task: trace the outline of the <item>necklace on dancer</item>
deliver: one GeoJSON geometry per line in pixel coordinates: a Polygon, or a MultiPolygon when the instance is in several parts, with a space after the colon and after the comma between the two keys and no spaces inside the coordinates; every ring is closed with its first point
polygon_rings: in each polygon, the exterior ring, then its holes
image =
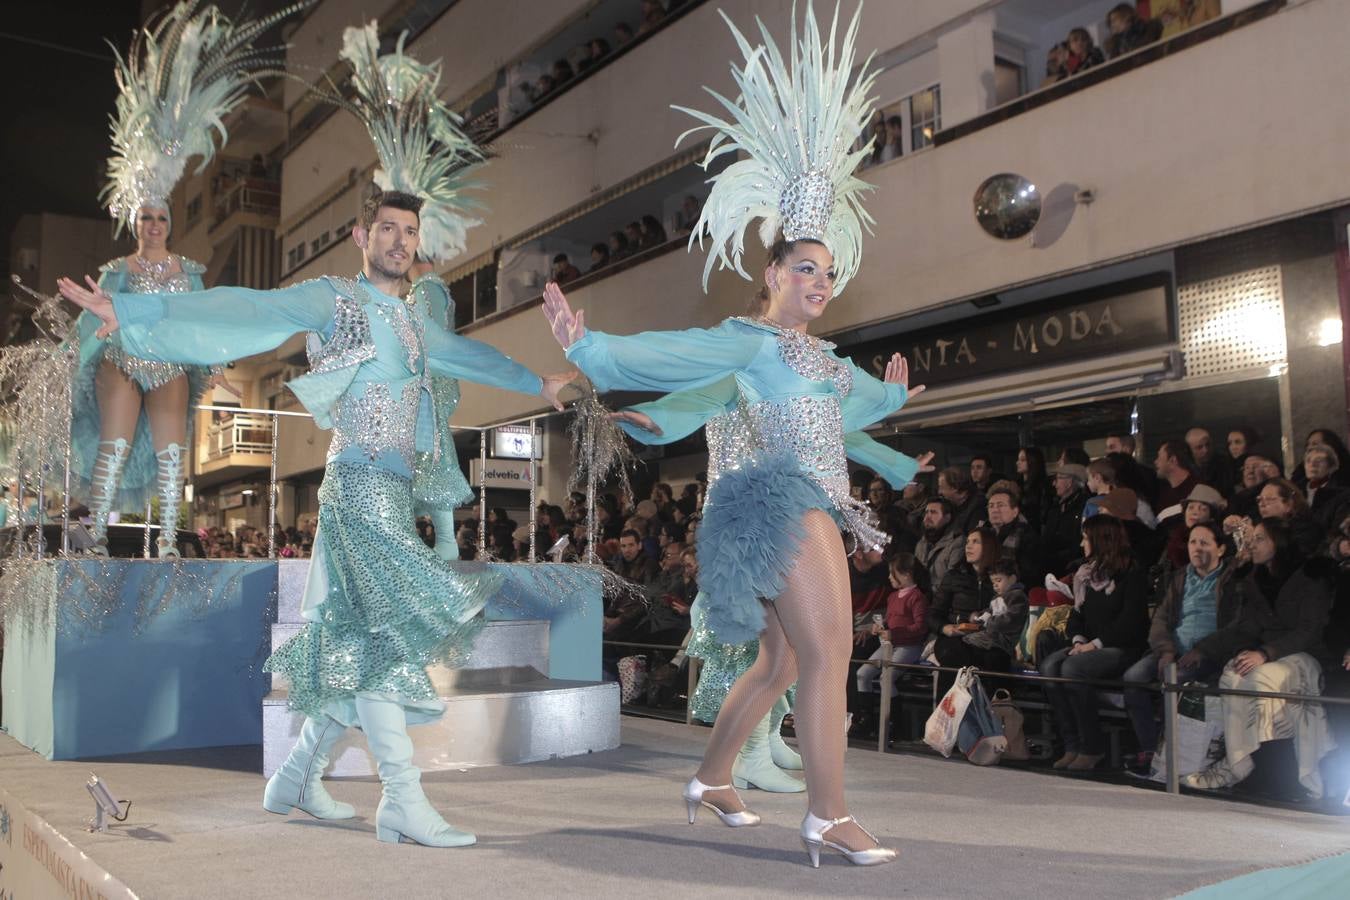
{"type": "Polygon", "coordinates": [[[149,261],[144,255],[138,253],[135,258],[142,272],[161,282],[168,277],[173,265],[173,254],[166,256],[163,260],[156,262],[149,261]]]}

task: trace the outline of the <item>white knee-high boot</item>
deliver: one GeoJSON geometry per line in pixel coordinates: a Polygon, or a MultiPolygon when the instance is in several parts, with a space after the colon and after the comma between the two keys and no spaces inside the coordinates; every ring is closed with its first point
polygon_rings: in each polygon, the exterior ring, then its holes
{"type": "Polygon", "coordinates": [[[158,466],[158,486],[160,505],[160,532],[157,544],[159,558],[179,558],[176,541],[179,507],[185,479],[182,455],[184,450],[183,446],[177,443],[171,443],[155,454],[158,466]]]}
{"type": "Polygon", "coordinates": [[[322,780],[333,746],[345,731],[343,726],[328,716],[318,718],[307,718],[301,728],[298,740],[285,762],[269,779],[264,792],[263,805],[267,811],[284,815],[295,809],[299,809],[318,819],[347,819],[355,815],[352,805],[335,801],[323,787],[322,780]]]}
{"type": "Polygon", "coordinates": [[[767,739],[774,764],[784,770],[799,771],[804,768],[801,756],[784,741],[781,734],[782,723],[791,708],[786,695],[778,699],[771,710],[769,728],[767,739]]]}
{"type": "Polygon", "coordinates": [[[355,704],[360,726],[365,733],[369,747],[376,760],[384,792],[376,814],[376,830],[378,841],[398,843],[404,837],[425,846],[444,847],[468,846],[476,842],[476,835],[451,828],[429,803],[420,785],[420,770],[412,765],[413,745],[408,735],[405,710],[398,703],[371,695],[357,694],[355,704]]]}
{"type": "Polygon", "coordinates": [[[441,559],[448,561],[459,560],[459,555],[453,513],[449,511],[436,511],[429,514],[435,533],[435,543],[434,550],[441,559]]]}
{"type": "Polygon", "coordinates": [[[768,739],[772,712],[755,726],[733,763],[732,770],[732,783],[738,790],[752,787],[771,792],[786,793],[802,792],[806,790],[805,783],[781,770],[774,763],[768,739]]]}
{"type": "Polygon", "coordinates": [[[93,552],[107,557],[107,525],[111,510],[119,489],[123,472],[129,455],[130,445],[126,439],[119,438],[112,441],[99,441],[91,477],[92,489],[90,511],[93,522],[91,535],[95,542],[93,552]]]}

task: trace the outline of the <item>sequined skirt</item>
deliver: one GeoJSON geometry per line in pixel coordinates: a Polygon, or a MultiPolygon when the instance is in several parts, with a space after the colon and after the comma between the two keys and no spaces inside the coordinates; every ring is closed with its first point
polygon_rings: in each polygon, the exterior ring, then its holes
{"type": "Polygon", "coordinates": [[[691,610],[691,635],[686,654],[702,661],[697,687],[689,703],[690,714],[696,719],[705,722],[714,722],[728,693],[737,680],[752,666],[758,655],[759,641],[755,640],[737,644],[722,643],[708,626],[706,612],[707,597],[701,592],[691,610]]]}
{"type": "Polygon", "coordinates": [[[440,704],[425,668],[436,663],[454,664],[468,654],[483,623],[479,613],[500,586],[499,574],[461,574],[430,550],[416,533],[410,480],[377,467],[348,463],[329,463],[319,493],[320,511],[306,599],[308,623],[296,636],[275,650],[264,669],[286,675],[290,682],[289,706],[310,715],[329,714],[345,724],[355,724],[353,698],[356,693],[377,693],[409,706],[410,722],[426,721],[440,713],[440,704]]]}

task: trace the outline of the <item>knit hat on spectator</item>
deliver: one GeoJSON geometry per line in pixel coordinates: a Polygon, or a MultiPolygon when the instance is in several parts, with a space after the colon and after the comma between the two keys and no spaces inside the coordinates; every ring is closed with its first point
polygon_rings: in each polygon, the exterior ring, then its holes
{"type": "Polygon", "coordinates": [[[1072,477],[1077,480],[1080,484],[1086,484],[1088,476],[1088,471],[1086,467],[1080,464],[1068,463],[1056,465],[1052,467],[1054,475],[1064,475],[1072,477]]]}
{"type": "Polygon", "coordinates": [[[1137,519],[1138,496],[1132,489],[1121,487],[1116,487],[1099,500],[1099,508],[1101,512],[1123,521],[1129,521],[1137,519]]]}
{"type": "Polygon", "coordinates": [[[1194,502],[1203,503],[1218,511],[1224,510],[1228,504],[1218,491],[1209,485],[1197,484],[1190,494],[1185,500],[1182,505],[1194,502]]]}

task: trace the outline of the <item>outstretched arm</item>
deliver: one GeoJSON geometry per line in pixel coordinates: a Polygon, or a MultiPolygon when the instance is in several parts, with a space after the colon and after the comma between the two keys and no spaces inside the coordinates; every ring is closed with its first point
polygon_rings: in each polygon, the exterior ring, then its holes
{"type": "Polygon", "coordinates": [[[613,414],[621,428],[631,437],[646,444],[668,444],[686,437],[705,425],[709,419],[725,413],[734,406],[738,391],[735,376],[729,376],[705,387],[685,390],[669,394],[657,400],[635,405],[613,414]]]}
{"type": "Polygon", "coordinates": [[[131,355],[147,359],[193,365],[218,364],[274,349],[296,332],[330,332],[337,293],[323,278],[271,292],[229,286],[185,294],[107,294],[86,277],[87,287],[65,278],[57,280],[61,294],[99,317],[104,323],[98,334],[103,337],[118,330],[124,350],[131,355]]]}
{"type": "Polygon", "coordinates": [[[557,284],[549,283],[544,292],[544,311],[555,337],[571,361],[578,365],[601,391],[619,389],[670,392],[708,385],[749,366],[767,342],[763,336],[740,333],[720,328],[649,332],[628,336],[611,335],[585,329],[583,311],[573,312],[557,284]]]}
{"type": "Polygon", "coordinates": [[[841,403],[845,433],[858,430],[881,421],[901,408],[910,399],[924,391],[924,386],[909,387],[909,367],[903,356],[896,352],[888,362],[883,379],[879,380],[866,372],[850,361],[846,361],[853,373],[853,388],[841,403]]]}
{"type": "Polygon", "coordinates": [[[845,453],[850,460],[873,470],[891,485],[893,489],[899,490],[911,482],[918,473],[934,472],[932,461],[934,453],[930,451],[915,459],[878,442],[863,431],[854,431],[846,434],[844,438],[845,453]]]}
{"type": "Polygon", "coordinates": [[[424,338],[428,368],[435,374],[544,397],[555,409],[562,410],[563,406],[558,396],[562,389],[575,378],[576,372],[571,372],[540,377],[489,344],[450,332],[436,322],[423,310],[424,338]]]}

